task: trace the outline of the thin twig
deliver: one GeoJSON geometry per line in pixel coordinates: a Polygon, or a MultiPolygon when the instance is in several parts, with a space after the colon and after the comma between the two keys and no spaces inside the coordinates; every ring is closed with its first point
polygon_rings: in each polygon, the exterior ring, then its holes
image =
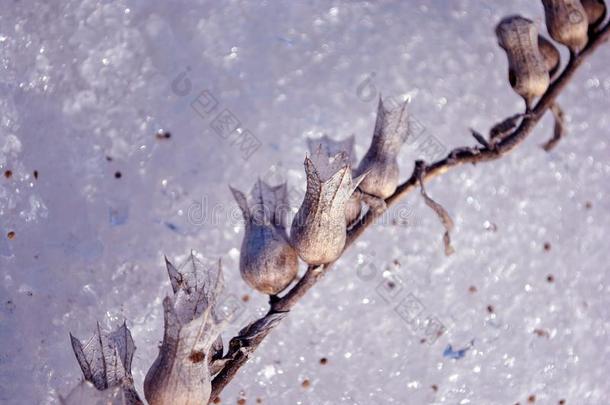
{"type": "MultiPolygon", "coordinates": [[[[497,144],[490,147],[484,146],[456,148],[443,159],[429,165],[425,164],[425,170],[421,180],[427,181],[446,172],[452,167],[469,163],[473,164],[495,160],[509,153],[524,141],[574,75],[579,66],[603,43],[610,37],[610,22],[592,36],[589,43],[578,55],[571,57],[563,72],[551,85],[528,115],[524,117],[517,129],[502,138],[497,144]]],[[[227,361],[225,367],[213,379],[213,387],[210,402],[214,400],[235,375],[268,334],[284,317],[277,319],[279,313],[284,315],[331,269],[333,262],[322,266],[309,266],[302,278],[283,296],[272,303],[267,314],[244,329],[237,337],[233,338],[226,356],[227,361]],[[268,322],[272,317],[275,322],[268,322]]],[[[345,250],[378,218],[384,213],[379,210],[370,210],[349,230],[345,250]]],[[[419,181],[415,168],[409,179],[398,187],[394,194],[385,200],[387,207],[391,207],[413,190],[419,181]]]]}
{"type": "Polygon", "coordinates": [[[565,135],[566,130],[565,125],[564,113],[559,104],[554,102],[549,108],[553,115],[554,121],[553,136],[541,146],[543,149],[548,152],[552,150],[560,141],[565,135]]]}
{"type": "Polygon", "coordinates": [[[455,252],[455,251],[451,244],[450,232],[454,229],[454,225],[453,221],[444,207],[440,204],[432,199],[427,193],[425,189],[423,178],[425,175],[425,162],[421,160],[415,161],[415,167],[414,171],[420,185],[420,191],[426,205],[436,213],[445,229],[443,239],[445,251],[445,255],[449,256],[455,252]]]}

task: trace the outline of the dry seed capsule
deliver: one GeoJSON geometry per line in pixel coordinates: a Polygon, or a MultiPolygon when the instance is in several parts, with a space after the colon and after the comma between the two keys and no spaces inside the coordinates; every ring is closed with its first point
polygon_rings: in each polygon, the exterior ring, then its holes
{"type": "Polygon", "coordinates": [[[543,37],[544,36],[539,35],[538,38],[539,49],[544,61],[550,76],[553,77],[557,71],[559,67],[560,61],[560,54],[557,48],[550,41],[543,37]]]}
{"type": "Polygon", "coordinates": [[[297,274],[298,270],[298,260],[296,251],[289,244],[286,230],[285,217],[289,208],[286,183],[273,187],[259,179],[251,191],[249,201],[244,193],[232,188],[232,192],[242,212],[245,222],[245,232],[240,254],[240,274],[249,286],[265,294],[276,295],[290,284],[297,274]]]}
{"type": "Polygon", "coordinates": [[[537,29],[531,20],[518,16],[509,16],[500,21],[496,28],[496,33],[499,44],[506,52],[509,65],[509,80],[512,87],[525,101],[528,110],[533,99],[544,94],[549,85],[549,74],[542,55],[539,50],[537,29]]]}
{"type": "Polygon", "coordinates": [[[144,385],[144,394],[149,405],[177,405],[208,404],[212,390],[209,356],[213,353],[213,348],[218,348],[218,337],[228,322],[228,318],[221,320],[216,319],[215,315],[223,285],[222,271],[220,262],[198,260],[192,252],[190,258],[178,269],[166,259],[166,265],[174,296],[166,296],[163,301],[164,313],[164,337],[157,357],[145,376],[144,385]]]}
{"type": "Polygon", "coordinates": [[[302,204],[293,220],[290,233],[290,240],[300,257],[307,263],[311,265],[320,265],[335,261],[341,254],[345,246],[347,226],[345,216],[346,206],[351,196],[362,180],[363,176],[353,179],[347,154],[343,152],[329,158],[328,154],[319,147],[311,157],[305,159],[305,168],[307,179],[307,189],[302,204]]]}
{"type": "Polygon", "coordinates": [[[399,167],[397,158],[401,148],[409,134],[409,118],[407,108],[409,101],[407,100],[398,105],[388,109],[380,97],[374,131],[370,146],[356,170],[357,175],[367,174],[359,188],[363,192],[380,199],[386,199],[394,193],[398,185],[399,179],[399,167]]]}
{"type": "Polygon", "coordinates": [[[594,29],[601,24],[604,19],[606,15],[606,6],[604,0],[581,0],[582,5],[585,10],[587,16],[589,27],[592,29],[594,29]]]}
{"type": "Polygon", "coordinates": [[[586,12],[579,0],[542,0],[545,12],[546,25],[550,35],[556,41],[568,47],[572,52],[576,53],[582,49],[586,44],[588,39],[587,33],[588,29],[588,21],[586,12]]]}

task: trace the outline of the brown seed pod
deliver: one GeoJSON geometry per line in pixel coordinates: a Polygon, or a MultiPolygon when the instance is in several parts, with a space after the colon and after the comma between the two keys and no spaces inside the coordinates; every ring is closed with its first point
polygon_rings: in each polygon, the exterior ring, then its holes
{"type": "Polygon", "coordinates": [[[336,260],[341,254],[345,246],[347,227],[345,217],[346,205],[354,191],[360,183],[363,177],[352,179],[351,171],[347,155],[342,152],[331,158],[319,147],[315,154],[305,160],[305,169],[307,177],[307,189],[302,204],[293,220],[289,239],[300,257],[307,263],[313,265],[325,264],[336,260]]]}
{"type": "Polygon", "coordinates": [[[568,47],[573,53],[577,53],[586,45],[588,38],[588,20],[587,15],[583,6],[579,0],[542,0],[545,12],[546,25],[550,35],[554,40],[568,47]]]}
{"type": "Polygon", "coordinates": [[[499,44],[506,52],[509,65],[509,80],[512,88],[524,99],[528,110],[534,98],[541,96],[548,88],[550,79],[544,59],[539,50],[537,29],[531,20],[518,16],[509,16],[500,21],[496,28],[496,34],[499,44]]]}
{"type": "Polygon", "coordinates": [[[549,73],[550,77],[554,76],[558,69],[560,64],[560,54],[558,50],[552,42],[543,37],[544,36],[538,35],[538,43],[540,52],[545,62],[546,67],[549,73]]]}
{"type": "Polygon", "coordinates": [[[380,97],[373,137],[368,150],[356,170],[357,175],[368,173],[358,188],[363,192],[383,200],[393,194],[397,187],[399,180],[399,169],[397,158],[401,148],[407,138],[409,130],[409,122],[407,108],[409,101],[404,102],[394,108],[386,108],[380,97]]]}
{"type": "Polygon", "coordinates": [[[606,15],[607,10],[604,0],[581,0],[581,3],[586,13],[590,29],[594,29],[598,27],[603,21],[606,15]]]}
{"type": "Polygon", "coordinates": [[[218,337],[230,319],[217,320],[215,310],[223,287],[222,272],[219,262],[198,260],[191,252],[190,258],[180,268],[176,268],[166,258],[166,265],[174,296],[168,296],[163,300],[164,314],[164,334],[157,358],[146,374],[144,382],[144,394],[149,405],[163,405],[168,404],[183,405],[208,403],[212,389],[211,385],[210,356],[214,357],[218,350],[218,337]]]}
{"type": "Polygon", "coordinates": [[[245,232],[240,254],[240,272],[243,279],[253,288],[265,294],[274,295],[280,292],[290,284],[298,272],[298,260],[296,251],[289,245],[286,231],[285,216],[289,208],[286,183],[272,187],[260,179],[252,189],[249,201],[243,193],[235,189],[230,188],[239,205],[245,220],[245,232]]]}

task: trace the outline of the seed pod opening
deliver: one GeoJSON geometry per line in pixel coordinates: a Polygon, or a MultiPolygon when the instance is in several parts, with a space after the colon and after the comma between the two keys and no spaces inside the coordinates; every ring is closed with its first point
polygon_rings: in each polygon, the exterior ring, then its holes
{"type": "MultiPolygon", "coordinates": [[[[350,169],[354,168],[356,164],[355,141],[354,135],[339,141],[332,139],[326,135],[321,136],[323,137],[317,139],[311,138],[307,139],[308,148],[312,156],[315,153],[319,147],[330,157],[342,152],[345,152],[350,165],[350,169]]],[[[361,200],[358,193],[353,193],[346,205],[345,215],[347,224],[350,224],[360,217],[362,207],[361,204],[361,200]]]]}
{"type": "Polygon", "coordinates": [[[572,52],[577,53],[586,45],[588,38],[588,18],[584,8],[579,0],[542,0],[545,13],[545,18],[548,32],[554,40],[568,47],[572,52]]]}
{"type": "Polygon", "coordinates": [[[409,99],[394,108],[387,108],[380,97],[373,136],[371,143],[368,150],[356,170],[357,175],[368,173],[358,188],[364,192],[383,200],[393,194],[397,187],[399,180],[399,168],[397,158],[401,148],[407,138],[409,131],[409,119],[407,109],[409,99]]]}
{"type": "Polygon", "coordinates": [[[288,242],[288,238],[286,230],[285,217],[289,208],[286,183],[273,187],[259,179],[251,191],[249,200],[241,191],[230,188],[241,209],[246,223],[240,254],[240,272],[243,279],[253,288],[265,294],[274,295],[286,288],[296,276],[298,271],[298,260],[296,252],[288,242]]]}
{"type": "Polygon", "coordinates": [[[606,15],[607,9],[604,0],[581,0],[582,5],[585,10],[587,16],[588,22],[590,29],[594,29],[598,27],[603,21],[606,15]]]}
{"type": "Polygon", "coordinates": [[[560,54],[557,48],[550,41],[543,37],[544,36],[539,35],[538,38],[539,49],[542,56],[545,62],[546,67],[549,74],[552,78],[557,71],[560,65],[560,54]]]}
{"type": "Polygon", "coordinates": [[[550,80],[545,61],[539,49],[537,29],[531,20],[518,16],[509,16],[500,21],[496,28],[496,34],[500,47],[506,51],[509,67],[509,81],[512,87],[525,101],[527,109],[531,105],[532,101],[543,94],[547,90],[550,80]]]}

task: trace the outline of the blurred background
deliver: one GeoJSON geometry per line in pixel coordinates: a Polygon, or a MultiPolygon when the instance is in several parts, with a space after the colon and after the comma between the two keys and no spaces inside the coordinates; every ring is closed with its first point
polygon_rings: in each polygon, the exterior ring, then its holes
{"type": "MultiPolygon", "coordinates": [[[[401,174],[409,176],[416,158],[435,159],[454,147],[475,144],[467,128],[486,132],[494,123],[523,109],[522,101],[508,86],[506,57],[495,41],[494,26],[506,14],[521,14],[536,21],[545,33],[542,3],[526,0],[510,1],[203,1],[87,0],[58,2],[1,0],[0,21],[0,255],[0,402],[7,404],[51,404],[77,384],[82,375],[70,347],[68,332],[88,339],[98,320],[105,328],[127,321],[137,346],[132,370],[138,389],[162,339],[162,299],[170,290],[162,255],[180,263],[192,249],[206,258],[222,259],[228,295],[235,298],[235,320],[224,334],[225,341],[266,309],[266,297],[251,290],[239,277],[238,260],[244,225],[227,185],[248,191],[259,176],[272,182],[288,181],[295,210],[305,187],[303,165],[307,137],[329,136],[340,139],[355,133],[358,159],[364,155],[372,134],[378,98],[400,100],[411,97],[410,113],[420,129],[400,154],[401,174]]],[[[605,404],[608,396],[610,276],[608,260],[610,171],[609,144],[610,46],[604,46],[584,65],[559,100],[567,114],[569,136],[548,154],[539,146],[551,136],[552,120],[547,116],[524,145],[500,161],[455,169],[427,185],[428,193],[447,208],[457,225],[453,233],[454,256],[443,256],[441,223],[415,192],[373,226],[272,334],[221,396],[223,403],[326,404],[498,404],[530,403],[605,404]],[[432,324],[444,331],[440,337],[425,327],[432,324]]]]}

